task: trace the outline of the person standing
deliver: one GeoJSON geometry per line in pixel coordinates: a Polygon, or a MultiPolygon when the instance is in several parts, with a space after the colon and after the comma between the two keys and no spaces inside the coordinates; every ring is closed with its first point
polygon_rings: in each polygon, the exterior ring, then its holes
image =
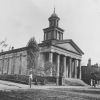
{"type": "Polygon", "coordinates": [[[32,75],[32,70],[30,70],[29,78],[29,82],[30,88],[31,88],[33,76],[32,75]]]}

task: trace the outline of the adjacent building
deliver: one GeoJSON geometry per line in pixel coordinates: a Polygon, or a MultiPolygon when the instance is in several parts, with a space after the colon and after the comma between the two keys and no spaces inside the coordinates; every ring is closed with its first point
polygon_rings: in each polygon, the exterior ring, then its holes
{"type": "Polygon", "coordinates": [[[96,75],[96,79],[99,80],[100,80],[100,66],[99,68],[98,64],[96,64],[92,65],[91,63],[91,59],[88,59],[88,63],[87,66],[81,66],[81,73],[82,77],[81,78],[85,83],[90,84],[91,84],[91,73],[94,73],[96,75]]]}

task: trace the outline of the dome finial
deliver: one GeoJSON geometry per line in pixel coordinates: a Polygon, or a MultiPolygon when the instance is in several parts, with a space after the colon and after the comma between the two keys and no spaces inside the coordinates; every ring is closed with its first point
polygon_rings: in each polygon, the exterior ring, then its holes
{"type": "Polygon", "coordinates": [[[58,17],[55,11],[55,7],[54,6],[54,10],[51,16],[52,17],[58,17]]]}
{"type": "Polygon", "coordinates": [[[54,14],[55,12],[55,0],[54,0],[53,4],[54,2],[53,8],[54,6],[54,14]]]}

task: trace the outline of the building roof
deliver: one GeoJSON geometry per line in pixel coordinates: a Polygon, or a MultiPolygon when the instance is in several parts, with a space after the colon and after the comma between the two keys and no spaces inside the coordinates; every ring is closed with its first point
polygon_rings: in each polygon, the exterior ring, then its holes
{"type": "MultiPolygon", "coordinates": [[[[57,40],[47,41],[43,41],[43,42],[39,44],[38,43],[39,47],[50,46],[54,46],[61,49],[75,53],[83,55],[84,54],[82,50],[74,43],[72,39],[67,39],[65,40],[57,40]]],[[[3,52],[0,53],[0,55],[9,54],[10,53],[14,53],[26,50],[30,47],[23,47],[21,48],[15,49],[3,52]]]]}
{"type": "Polygon", "coordinates": [[[46,41],[44,41],[38,45],[41,47],[48,46],[54,46],[61,49],[75,53],[82,55],[84,54],[82,50],[76,45],[72,39],[68,39],[64,40],[54,40],[48,41],[50,40],[46,41]]]}
{"type": "Polygon", "coordinates": [[[55,29],[53,28],[60,30],[61,32],[65,32],[64,31],[62,28],[58,27],[54,26],[56,27],[53,26],[51,27],[49,27],[42,30],[47,31],[49,31],[55,29]]]}
{"type": "Polygon", "coordinates": [[[57,46],[61,46],[59,44],[63,45],[61,47],[65,48],[65,49],[70,49],[70,48],[68,48],[68,46],[66,45],[68,42],[70,45],[69,46],[72,46],[73,48],[78,51],[79,53],[84,54],[83,51],[78,47],[75,42],[71,39],[62,40],[57,43],[57,46]],[[65,44],[64,46],[63,44],[65,44]],[[67,48],[66,48],[67,47],[67,48]]]}
{"type": "Polygon", "coordinates": [[[27,47],[21,47],[23,48],[12,49],[14,50],[5,51],[0,53],[0,57],[2,55],[13,53],[14,53],[26,50],[29,48],[27,47]]]}

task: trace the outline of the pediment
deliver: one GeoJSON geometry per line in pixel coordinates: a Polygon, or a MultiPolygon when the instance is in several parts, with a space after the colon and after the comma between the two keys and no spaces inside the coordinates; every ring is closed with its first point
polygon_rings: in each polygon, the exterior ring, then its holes
{"type": "Polygon", "coordinates": [[[60,44],[56,44],[56,46],[61,47],[63,49],[73,52],[80,54],[79,50],[77,49],[76,49],[75,45],[73,45],[70,43],[58,43],[60,44]]]}
{"type": "Polygon", "coordinates": [[[80,55],[83,55],[84,53],[75,43],[75,41],[74,43],[72,39],[67,39],[65,40],[61,40],[57,41],[59,40],[54,40],[45,42],[41,45],[42,47],[42,45],[45,46],[51,46],[51,45],[64,50],[71,52],[76,53],[80,55]],[[44,44],[45,45],[43,45],[43,44],[44,44]]]}

